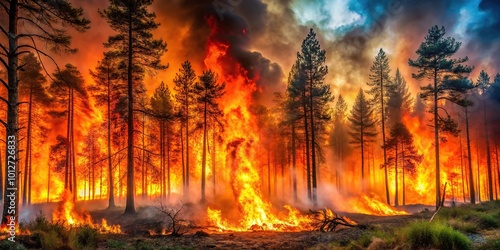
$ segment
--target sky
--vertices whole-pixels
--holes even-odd
[[[482,68],[492,76],[500,71],[500,14],[500,1],[494,0],[363,0],[359,1],[349,0],[213,0],[156,0],[151,7],[161,25],[154,33],[156,38],[161,38],[167,42],[167,52],[161,60],[170,67],[145,81],[150,92],[163,81],[172,87],[172,79],[183,61],[190,59],[198,73],[208,68],[203,62],[206,51],[206,44],[210,29],[206,21],[207,16],[215,16],[221,27],[225,28],[227,35],[220,38],[230,41],[234,46],[233,55],[250,73],[260,73],[259,85],[266,94],[284,90],[287,76],[302,42],[310,28],[314,29],[322,46],[327,52],[327,64],[329,71],[326,81],[331,84],[334,95],[344,94],[350,103],[359,89],[366,86],[370,67],[379,49],[384,48],[389,58],[393,75],[398,67],[410,85],[411,91],[416,95],[420,85],[428,84],[411,79],[411,73],[416,71],[408,66],[408,58],[416,58],[415,52],[430,28],[435,25],[445,27],[448,35],[463,43],[456,57],[469,57],[468,64],[476,67],[470,77],[475,80]],[[60,62],[72,63],[79,67],[89,82],[88,70],[94,67],[104,51],[103,43],[113,32],[97,11],[107,7],[108,1],[92,0],[73,0],[74,5],[84,8],[84,15],[91,20],[91,29],[84,34],[73,32],[73,46],[80,50],[76,55],[60,55]],[[259,99],[267,104],[271,95],[263,94]]]

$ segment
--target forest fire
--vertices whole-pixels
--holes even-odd
[[[499,199],[500,188],[499,137],[500,77],[499,60],[490,56],[500,51],[496,36],[485,42],[483,26],[497,30],[499,21],[493,14],[500,6],[492,0],[469,1],[431,6],[425,1],[382,1],[368,3],[352,1],[236,1],[227,0],[203,1],[97,1],[93,4],[78,0],[51,2],[35,1],[4,1],[0,24],[0,132],[4,137],[0,150],[0,190],[4,205],[1,230],[13,242],[17,233],[35,248],[50,249],[76,248],[102,248],[98,239],[84,247],[78,239],[105,234],[124,234],[136,236],[206,236],[205,229],[215,231],[218,236],[235,232],[241,235],[315,231],[338,232],[338,227],[371,230],[362,220],[390,222],[426,217],[431,209],[436,209],[429,223],[444,206],[465,207]],[[39,217],[25,224],[35,210],[47,211],[57,204],[50,220]],[[114,225],[117,213],[124,213],[119,225]],[[442,18],[455,15],[454,22]],[[67,233],[57,231],[62,224]],[[486,22],[487,15],[496,20]]]

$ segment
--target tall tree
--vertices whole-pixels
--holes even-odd
[[[93,77],[95,84],[90,86],[89,89],[95,98],[98,105],[106,105],[107,146],[108,179],[108,208],[110,209],[115,207],[114,184],[112,161],[111,130],[112,110],[116,104],[116,102],[113,97],[115,88],[116,90],[119,86],[117,81],[119,78],[119,73],[116,62],[109,54],[105,53],[103,59],[99,61],[94,71],[90,70],[90,75]]]
[[[418,154],[418,152],[415,148],[412,134],[403,123],[397,123],[392,126],[390,133],[390,137],[384,147],[387,149],[388,155],[388,162],[389,166],[394,166],[395,174],[395,206],[399,206],[399,189],[398,180],[399,168],[401,168],[401,172],[403,176],[403,206],[405,203],[406,198],[405,191],[405,172],[415,173],[416,165],[422,162],[423,156]]]
[[[83,17],[83,10],[79,8],[74,8],[69,0],[59,0],[56,5],[51,1],[44,1],[36,0],[32,1],[10,0],[0,2],[6,19],[0,26],[1,33],[4,37],[1,41],[8,41],[0,43],[0,62],[7,70],[7,80],[0,80],[2,84],[7,90],[8,99],[1,99],[7,106],[7,121],[0,120],[6,128],[6,141],[12,141],[11,150],[7,147],[5,156],[6,164],[9,156],[18,159],[19,140],[18,136],[19,126],[18,122],[19,112],[19,86],[18,71],[24,67],[19,64],[19,56],[34,50],[38,56],[43,55],[53,59],[48,51],[41,48],[47,48],[56,52],[77,52],[70,47],[71,38],[67,33],[66,27],[72,27],[82,32],[89,28],[89,21]],[[18,192],[14,194],[15,209],[9,209],[10,204],[7,189],[18,188],[18,172],[17,161],[15,161],[13,172],[15,178],[11,179],[5,174],[5,183],[3,195],[4,206],[2,220],[2,226],[6,226],[11,216],[16,217],[18,213]],[[37,46],[41,43],[47,46]]]
[[[350,124],[351,131],[348,133],[351,135],[351,139],[350,143],[361,149],[361,168],[362,186],[363,192],[365,189],[365,166],[364,162],[365,156],[365,147],[367,143],[373,142],[376,135],[375,126],[376,122],[373,117],[373,110],[370,105],[364,94],[361,88],[355,100],[354,106],[352,108],[350,115],[348,119]]]
[[[194,92],[196,97],[197,107],[197,112],[202,117],[203,141],[202,165],[201,186],[201,201],[206,202],[205,192],[206,180],[206,168],[208,131],[208,127],[216,123],[220,123],[220,118],[224,115],[217,102],[217,100],[224,95],[225,83],[218,83],[218,77],[212,70],[207,70],[200,76],[194,87]]]
[[[104,46],[113,49],[114,55],[118,59],[121,66],[127,72],[124,77],[127,83],[127,134],[128,138],[127,149],[127,195],[125,213],[130,214],[135,213],[134,194],[134,87],[134,83],[140,82],[146,70],[152,74],[158,70],[166,69],[168,65],[162,65],[160,58],[166,50],[166,43],[161,39],[154,39],[152,33],[160,24],[155,22],[156,14],[148,11],[148,7],[153,3],[153,0],[110,0],[110,6],[103,11],[100,11],[101,16],[106,19],[111,28],[118,34],[110,36]]]
[[[298,201],[297,188],[297,154],[298,140],[297,140],[299,129],[299,123],[302,117],[303,111],[300,110],[302,106],[301,107],[300,99],[297,95],[293,95],[291,91],[294,85],[294,81],[298,81],[297,77],[298,65],[294,64],[289,74],[288,79],[288,83],[286,93],[281,104],[285,117],[284,122],[290,126],[291,139],[291,143],[290,147],[292,160],[292,185],[294,200],[296,202]]]
[[[475,204],[476,200],[475,193],[474,178],[472,168],[472,158],[470,141],[469,122],[469,108],[475,104],[471,101],[467,99],[462,99],[461,101],[457,102],[457,105],[461,106],[463,108],[465,115],[466,136],[467,148],[468,169],[469,173],[469,188],[470,200],[471,204]]]
[[[397,68],[396,74],[393,80],[392,86],[387,90],[389,96],[387,104],[387,114],[388,122],[391,126],[399,122],[402,122],[403,116],[410,113],[413,105],[413,99],[410,92],[409,93],[409,88],[405,80]]]
[[[48,95],[45,84],[46,84],[46,79],[42,72],[43,70],[41,65],[36,57],[33,53],[27,53],[21,60],[21,65],[24,65],[23,70],[19,72],[19,89],[20,97],[28,102],[27,122],[26,133],[26,142],[23,183],[23,197],[22,201],[24,205],[31,204],[31,199],[32,161],[32,139],[33,121],[32,116],[35,103],[46,104],[50,103],[50,98]]]
[[[387,102],[389,98],[389,91],[391,87],[390,72],[389,64],[388,59],[385,53],[381,47],[375,59],[371,68],[369,77],[370,81],[366,84],[372,89],[366,92],[372,95],[371,101],[375,106],[375,108],[380,115],[381,129],[382,141],[382,145],[386,145],[385,128],[385,124],[387,116],[386,111]],[[385,147],[383,147],[384,161],[383,165],[384,167],[385,189],[386,193],[386,200],[387,204],[390,204],[388,183],[387,166],[387,153]]]
[[[175,88],[174,88],[176,92],[175,99],[180,105],[181,120],[183,124],[185,131],[185,145],[181,146],[186,149],[185,158],[183,157],[185,162],[185,166],[183,166],[183,192],[185,197],[189,199],[189,181],[190,177],[189,164],[190,159],[189,156],[189,129],[190,125],[189,121],[192,116],[192,110],[195,104],[194,87],[196,80],[196,75],[189,61],[186,61],[182,63],[181,67],[173,80],[175,84]],[[182,152],[182,153],[184,157],[184,152]],[[182,134],[181,138],[182,141]]]
[[[157,119],[159,123],[160,133],[159,137],[160,151],[161,185],[162,189],[161,191],[163,198],[168,198],[170,201],[171,191],[171,177],[170,175],[171,171],[170,167],[171,163],[170,159],[171,137],[170,131],[172,130],[170,123],[174,116],[173,107],[170,90],[162,81],[160,85],[155,91],[150,100],[151,107],[154,115]]]
[[[337,188],[340,188],[341,176],[341,171],[344,171],[341,168],[343,162],[346,156],[349,152],[349,145],[347,121],[348,115],[348,106],[341,94],[339,95],[333,113],[333,126],[334,126],[330,135],[330,144],[333,148],[335,157],[337,158],[339,163],[335,168],[335,176],[336,180]]]
[[[309,116],[304,115],[305,119],[309,118],[308,124],[305,124],[306,130],[310,130],[310,155],[311,167],[310,171],[311,175],[311,198],[314,204],[317,205],[317,176],[319,152],[321,152],[321,143],[319,143],[319,130],[322,130],[323,121],[331,119],[330,109],[328,103],[334,100],[330,90],[330,86],[324,82],[325,77],[328,72],[328,68],[325,64],[326,60],[326,51],[321,49],[320,43],[316,38],[316,34],[311,28],[308,34],[302,43],[301,51],[297,53],[297,63],[299,74],[299,80],[294,83],[303,86],[295,86],[302,94],[305,109]],[[308,136],[306,134],[306,141]]]
[[[476,83],[476,87],[480,92],[480,94],[484,96],[482,103],[483,109],[483,116],[484,128],[486,148],[487,171],[488,173],[488,182],[489,200],[493,200],[493,177],[491,159],[491,153],[489,139],[487,108],[486,107],[486,96],[488,92],[491,85],[489,76],[483,69],[480,74]]]
[[[83,107],[88,107],[87,97],[87,92],[84,85],[84,80],[79,70],[73,64],[66,64],[64,70],[54,72],[53,77],[54,81],[50,85],[49,90],[55,99],[63,108],[62,114],[66,115],[66,143],[65,172],[64,170],[65,176],[64,187],[72,192],[73,192],[73,199],[76,199],[76,187],[77,189],[76,168],[75,137],[74,134],[75,127],[74,125],[76,109],[83,104]]]
[[[461,87],[456,85],[454,80],[462,78],[473,70],[473,67],[467,66],[462,64],[468,61],[468,57],[456,59],[451,58],[459,49],[462,44],[451,37],[444,37],[446,32],[444,27],[440,28],[434,25],[430,30],[416,52],[419,57],[415,60],[409,59],[409,65],[418,69],[418,73],[411,75],[416,79],[431,79],[433,83],[421,88],[422,91],[421,96],[424,98],[432,98],[433,102],[433,107],[432,111],[434,123],[436,175],[436,208],[440,206],[440,193],[441,186],[440,177],[439,130],[445,131],[455,127],[454,122],[448,114],[444,118],[439,111],[439,100],[446,99],[449,92],[456,91],[465,91],[459,88]]]

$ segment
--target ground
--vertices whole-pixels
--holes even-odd
[[[359,214],[342,214],[367,227],[340,228],[333,232],[304,231],[300,232],[278,232],[264,231],[242,232],[219,232],[213,228],[202,225],[190,224],[191,229],[180,236],[172,236],[165,232],[161,214],[155,206],[138,206],[136,216],[123,215],[123,207],[112,209],[101,208],[92,210],[90,213],[95,222],[99,222],[102,218],[106,218],[109,224],[121,226],[122,234],[106,234],[97,236],[97,249],[380,249],[409,248],[402,238],[401,233],[409,225],[416,221],[428,221],[433,214],[432,207],[418,206],[409,206],[404,209],[414,212],[410,215],[398,216],[378,216]],[[462,232],[472,243],[472,249],[497,249],[495,245],[500,238],[500,203],[496,202],[492,205],[480,205],[472,206],[468,205],[456,208],[446,208],[440,211],[436,219]],[[23,235],[21,241],[30,242],[30,235]],[[492,221],[485,217],[484,224],[482,214],[491,215]],[[42,206],[40,210],[51,211],[47,206]],[[467,248],[453,247],[457,249],[471,249]],[[81,207],[90,206],[86,204]]]

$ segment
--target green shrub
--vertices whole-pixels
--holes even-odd
[[[406,241],[411,249],[427,249],[432,248],[456,250],[468,249],[472,249],[471,243],[468,238],[459,232],[444,224],[438,223],[431,223],[423,221],[415,222],[406,227],[405,234]]]
[[[58,233],[54,230],[50,230],[50,231],[41,233],[41,241],[42,249],[44,249],[51,250],[60,248],[64,245],[62,239]]]
[[[478,227],[476,224],[476,223],[465,221],[457,219],[451,219],[448,223],[452,228],[460,231],[466,233],[477,233],[478,231]]]
[[[22,245],[16,242],[12,242],[8,240],[1,240],[0,243],[0,250],[25,250],[26,248]]]
[[[125,242],[112,239],[108,239],[107,241],[107,245],[109,249],[125,249],[126,245],[126,243]]]
[[[479,248],[481,250],[496,250],[500,249],[500,239],[493,239],[495,240],[490,240],[488,241]]]
[[[83,227],[78,227],[71,230],[71,232],[69,236],[69,240],[70,246],[74,249],[94,249],[97,247],[98,239],[98,234],[97,230],[89,226],[81,226]]]
[[[489,214],[484,214],[479,217],[479,224],[482,229],[488,229],[497,228],[499,227],[499,223],[498,221],[493,215]]]

